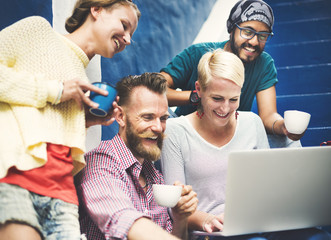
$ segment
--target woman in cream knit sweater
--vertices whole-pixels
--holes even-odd
[[[90,84],[85,73],[85,69],[91,58],[96,54],[110,58],[130,44],[130,40],[137,26],[140,15],[137,6],[128,0],[77,0],[72,16],[66,21],[66,28],[69,34],[65,36],[56,33],[44,18],[34,16],[18,21],[0,32],[0,213],[0,236],[11,239],[80,239],[78,217],[78,202],[72,176],[84,166],[85,136],[86,126],[97,124],[110,125],[115,119],[109,117],[97,120],[85,116],[84,107],[98,107],[85,95],[85,91],[94,91],[104,95],[108,93]]]

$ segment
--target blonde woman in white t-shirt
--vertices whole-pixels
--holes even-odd
[[[186,185],[190,185],[197,194],[199,200],[197,211],[188,218],[188,229],[209,232],[222,231],[224,216],[226,179],[228,156],[231,151],[269,148],[266,132],[261,119],[255,113],[236,111],[239,105],[241,90],[244,80],[244,66],[238,57],[231,53],[219,49],[214,51],[206,53],[201,59],[198,66],[198,80],[195,85],[198,97],[198,110],[186,116],[168,119],[165,133],[166,137],[163,144],[161,160],[162,171],[167,184],[171,184],[175,181],[179,181]],[[270,239],[316,239],[313,237],[321,237],[317,239],[330,239],[329,235],[316,228],[280,232],[255,234],[242,236],[226,237],[225,239],[265,240]],[[213,239],[224,239],[224,237],[209,237]]]

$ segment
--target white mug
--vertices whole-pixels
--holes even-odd
[[[302,111],[292,110],[288,110],[284,112],[284,120],[285,126],[288,132],[294,134],[301,134],[307,129],[311,116],[310,114]]]
[[[181,196],[182,188],[182,186],[166,185],[157,184],[153,184],[153,190],[154,198],[158,204],[158,205],[171,208],[175,206],[178,202]]]

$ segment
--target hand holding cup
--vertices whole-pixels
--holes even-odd
[[[158,205],[171,208],[175,206],[178,202],[181,196],[182,190],[182,186],[167,185],[159,184],[153,184],[153,192],[155,200],[158,204]]]
[[[193,191],[191,186],[182,184],[177,181],[172,185],[161,185],[153,184],[153,191],[154,197],[156,201],[159,205],[171,208],[172,212],[172,217],[175,222],[180,221],[180,222],[184,221],[196,211],[198,203],[197,194]]]
[[[105,82],[94,82],[93,85],[108,92],[107,96],[102,95],[95,92],[91,91],[90,95],[90,99],[94,102],[99,104],[98,108],[89,108],[89,112],[95,116],[99,117],[103,117],[107,116],[107,115],[111,109],[114,101],[115,101],[117,94],[116,88],[110,84]]]

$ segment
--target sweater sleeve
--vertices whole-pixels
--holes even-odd
[[[61,88],[58,81],[52,80],[45,81],[45,75],[33,69],[26,69],[29,54],[33,54],[37,51],[41,51],[38,47],[38,41],[42,41],[45,31],[53,31],[49,23],[44,19],[40,17],[28,17],[30,18],[23,19],[4,29],[0,33],[0,101],[5,102],[9,104],[13,104],[29,106],[40,108],[45,106],[47,102],[54,102]]]

